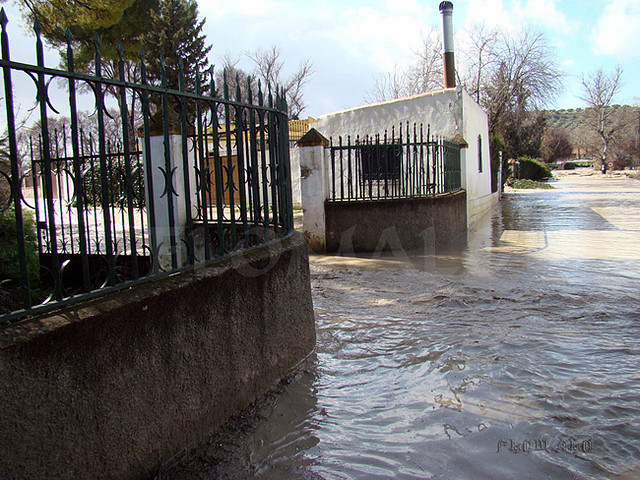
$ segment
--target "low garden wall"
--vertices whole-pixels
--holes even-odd
[[[325,202],[326,242],[326,250],[333,253],[368,252],[403,249],[408,250],[421,249],[448,244],[466,230],[466,194],[463,190],[427,198],[413,198],[365,201]]]
[[[152,476],[159,466],[185,446],[206,439],[213,429],[267,390],[312,351],[316,342],[306,242],[300,234],[295,234],[204,267],[198,267],[17,324],[0,332],[0,444],[2,448],[0,478],[53,479],[142,478]]]

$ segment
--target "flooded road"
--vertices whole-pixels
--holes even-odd
[[[161,478],[352,479],[486,479],[519,478],[640,479],[640,182],[620,177],[581,174],[561,175],[555,189],[509,193],[492,214],[469,232],[465,241],[444,251],[400,253],[374,258],[312,257],[312,285],[318,332],[317,351],[287,385],[264,401],[246,424],[235,428],[232,441],[218,436]]]

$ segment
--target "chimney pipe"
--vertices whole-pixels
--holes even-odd
[[[453,44],[453,27],[452,22],[453,4],[449,1],[442,1],[440,4],[439,9],[442,15],[443,25],[444,47],[444,52],[443,56],[444,62],[444,82],[445,88],[453,88],[456,86],[455,73],[454,51]]]

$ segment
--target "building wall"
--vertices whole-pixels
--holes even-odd
[[[152,477],[161,465],[187,445],[206,439],[214,428],[262,394],[314,349],[315,331],[306,243],[299,233],[206,266],[196,268],[110,294],[89,302],[64,308],[54,314],[32,318],[4,330],[0,342],[0,442],[1,447],[0,478],[61,479],[132,479]]]
[[[414,96],[397,100],[369,105],[330,114],[320,117],[314,127],[327,138],[332,137],[336,144],[339,135],[362,136],[380,134],[384,134],[385,129],[389,129],[389,135],[393,126],[397,128],[400,123],[410,122],[412,128],[414,123],[423,124],[426,132],[427,125],[431,124],[431,133],[439,135],[443,135],[450,138],[460,131],[462,127],[461,121],[462,103],[461,90],[451,89]]]
[[[498,200],[497,193],[492,194],[491,187],[490,142],[487,115],[482,109],[464,90],[460,89],[462,97],[462,129],[461,134],[470,147],[461,150],[463,187],[467,192],[467,224],[470,225],[487,213]],[[478,154],[479,150],[478,137],[481,137],[481,148],[482,170],[480,173]]]

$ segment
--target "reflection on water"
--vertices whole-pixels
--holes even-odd
[[[297,378],[271,403],[238,447],[245,459],[243,478],[278,479],[309,478],[335,479],[440,478],[638,478],[640,474],[640,293],[640,253],[635,243],[639,229],[640,185],[623,180],[569,176],[558,182],[558,190],[512,194],[459,245],[433,254],[389,255],[384,258],[316,258],[312,260],[314,302],[318,327],[317,351]]]

